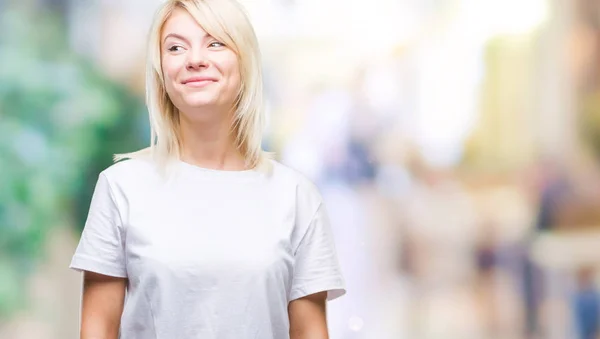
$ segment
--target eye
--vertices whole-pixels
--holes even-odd
[[[225,44],[222,43],[217,41],[215,41],[211,43],[210,42],[209,47],[214,47],[216,48],[221,47],[225,47]]]
[[[173,52],[178,52],[184,49],[183,48],[183,47],[178,45],[174,45],[174,46],[168,48],[168,51]]]

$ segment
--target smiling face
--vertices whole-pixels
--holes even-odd
[[[239,92],[241,83],[238,59],[234,51],[208,34],[185,9],[177,8],[173,12],[163,27],[161,35],[161,64],[166,92],[173,103],[179,110],[182,117],[192,121],[205,118],[205,112],[231,112]]]

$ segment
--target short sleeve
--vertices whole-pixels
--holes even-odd
[[[322,203],[317,210],[300,242],[295,254],[294,274],[290,296],[290,300],[297,299],[312,294],[320,292],[327,291],[327,300],[332,300],[342,296],[346,293],[345,284],[338,260],[329,218]]]
[[[110,186],[108,180],[105,175],[101,173],[96,185],[91,202],[87,219],[78,245],[76,249],[69,268],[79,271],[89,271],[110,276],[127,278],[124,251],[124,240],[123,227],[118,209]]]

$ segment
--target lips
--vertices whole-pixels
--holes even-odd
[[[215,82],[218,80],[217,79],[210,77],[191,77],[193,78],[189,78],[183,81],[182,84],[197,85],[205,84],[208,83]]]

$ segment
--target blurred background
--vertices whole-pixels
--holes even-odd
[[[599,264],[600,251],[600,0],[243,0],[255,26],[264,56],[269,125],[264,148],[275,151],[280,161],[302,172],[319,185],[327,203],[349,294],[328,306],[331,339],[566,339],[597,339],[600,316]],[[67,269],[83,226],[98,173],[111,164],[111,155],[144,147],[149,141],[148,121],[143,101],[146,33],[159,0],[0,0],[0,339],[77,338],[81,275]]]

